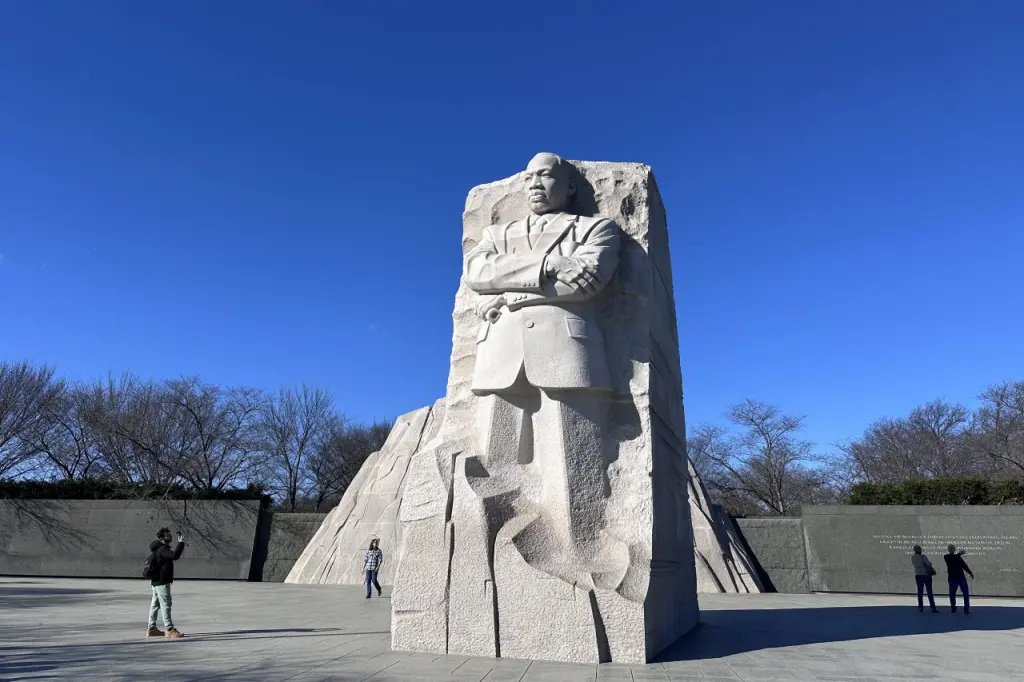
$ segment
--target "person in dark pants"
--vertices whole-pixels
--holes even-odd
[[[371,598],[371,585],[376,588],[379,597],[382,591],[377,578],[379,569],[383,562],[383,556],[382,552],[379,548],[379,539],[372,539],[368,550],[366,553],[364,563],[366,594],[367,599]]]
[[[970,597],[968,584],[965,573],[973,579],[974,575],[962,557],[964,550],[957,552],[955,546],[951,544],[947,547],[949,553],[943,556],[947,567],[950,601],[952,614],[957,612],[956,595],[958,588],[963,596],[965,614],[970,614]]]
[[[182,533],[177,533],[177,547],[172,551],[170,547],[173,538],[169,528],[161,528],[156,535],[156,540],[151,543],[150,574],[152,593],[147,637],[163,636],[167,638],[180,638],[184,636],[173,624],[171,613],[172,602],[171,595],[171,585],[174,579],[174,562],[181,557],[185,545]],[[158,612],[162,614],[166,632],[160,631],[157,627],[157,618]]]
[[[912,563],[915,569],[915,576],[917,587],[917,599],[919,611],[923,612],[923,594],[926,588],[931,611],[934,613],[938,612],[934,600],[932,575],[933,576],[937,573],[927,556],[923,554],[921,546],[915,545],[913,548]]]

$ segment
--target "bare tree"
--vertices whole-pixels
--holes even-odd
[[[67,386],[41,408],[38,427],[32,431],[29,438],[33,449],[44,456],[51,473],[65,480],[73,480],[97,475],[103,471],[103,457],[96,445],[96,433],[88,419],[89,389],[82,386]]]
[[[897,483],[915,479],[983,475],[992,472],[991,464],[979,453],[973,433],[970,412],[964,406],[936,400],[913,410],[906,418],[886,418],[873,423],[859,439],[840,445],[848,469],[854,472],[859,480],[874,483]]]
[[[821,488],[816,491],[817,504],[846,504],[849,499],[853,486],[863,480],[858,471],[850,462],[840,446],[839,450],[828,457],[817,471],[820,475],[822,482]]]
[[[280,391],[272,400],[256,389],[215,386],[192,377],[160,382],[140,379],[128,373],[96,382],[71,386],[55,378],[53,368],[3,362],[0,366],[0,477],[29,473],[67,480],[99,477],[135,490],[140,484],[145,494],[158,494],[180,484],[201,493],[252,484],[273,486],[287,508],[294,509],[302,501],[309,501],[317,507],[341,495],[370,452],[381,449],[392,423],[350,424],[334,410],[329,392],[308,386]]]
[[[309,485],[306,495],[317,512],[328,503],[332,503],[339,499],[370,455],[381,450],[392,428],[392,421],[376,421],[369,425],[347,424],[339,417],[333,424],[328,436],[316,449],[307,462]]]
[[[1002,383],[991,386],[979,396],[982,404],[974,416],[974,428],[972,432],[972,442],[979,452],[990,459],[1000,471],[1017,476],[1024,475],[1024,381]]]
[[[710,424],[700,424],[692,430],[687,439],[687,454],[700,480],[713,498],[717,498],[731,488],[729,481],[730,473],[720,462],[729,459],[732,455],[732,445],[728,430],[721,426]]]
[[[925,470],[929,476],[945,478],[987,474],[992,470],[986,461],[979,457],[970,440],[971,413],[965,406],[946,402],[942,400],[935,400],[912,411],[907,420],[915,447],[921,454]]]
[[[147,484],[155,489],[164,488],[183,482],[180,463],[177,454],[180,450],[177,440],[180,436],[164,408],[161,387],[156,382],[140,380],[130,374],[124,374],[119,379],[109,378],[91,385],[86,389],[83,400],[83,416],[92,432],[109,479],[126,484]]]
[[[173,440],[169,443],[173,460],[177,462],[180,476],[198,490],[222,490],[226,487],[239,484],[256,462],[256,454],[261,450],[258,436],[259,418],[265,403],[262,393],[256,389],[238,388],[225,389],[204,383],[194,377],[164,382],[159,400],[164,419],[172,424]]]
[[[365,444],[367,455],[373,452],[381,450],[384,446],[394,426],[394,421],[389,419],[381,420],[378,419],[373,421],[370,425],[361,427],[362,435],[360,436]]]
[[[34,367],[27,362],[17,363],[2,362],[0,366],[0,478],[20,474],[32,463],[38,453],[32,442],[41,427],[42,413],[50,408],[64,390],[64,382],[56,379],[54,369],[49,366]]]
[[[722,474],[716,482],[721,500],[728,503],[734,513],[749,513],[751,507],[779,515],[793,513],[801,504],[819,502],[816,498],[824,496],[824,479],[818,467],[825,462],[813,453],[813,443],[796,438],[804,418],[784,415],[777,407],[750,400],[730,408],[728,419],[740,430],[738,434],[726,437],[719,431],[717,442],[703,453],[709,464],[721,470]]]
[[[258,427],[263,450],[266,456],[264,463],[268,482],[279,495],[284,507],[290,511],[295,511],[307,481],[308,461],[324,444],[330,435],[332,428],[336,428],[339,418],[333,411],[333,402],[329,393],[321,389],[304,385],[297,389],[282,389],[274,400],[267,401],[262,411]]]
[[[870,425],[858,440],[849,441],[840,445],[840,449],[846,459],[848,469],[854,473],[855,479],[873,483],[887,483],[898,482],[921,477],[922,473],[918,455],[914,449],[908,426],[904,420],[885,418]]]
[[[198,490],[218,491],[243,483],[250,468],[258,462],[260,451],[258,428],[264,398],[258,390],[241,388],[223,388],[203,383],[195,377],[161,382],[141,381],[130,375],[124,375],[120,379],[97,383],[84,392],[81,408],[109,476],[127,484],[147,483],[160,488],[180,483]]]

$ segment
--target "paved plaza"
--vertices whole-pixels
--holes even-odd
[[[1023,679],[1024,657],[1024,602],[978,599],[972,615],[919,613],[899,597],[830,595],[701,595],[703,626],[650,665],[576,665],[402,653],[389,651],[389,599],[365,600],[359,587],[180,581],[174,585],[174,622],[188,636],[181,641],[143,638],[150,589],[144,581],[0,578],[0,680],[222,680],[270,682],[461,680],[495,682],[573,682],[577,680],[713,680],[738,682],[947,680],[1005,682]]]

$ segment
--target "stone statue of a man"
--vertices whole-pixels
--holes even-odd
[[[620,229],[613,221],[599,216],[580,216],[570,211],[576,192],[575,168],[555,154],[543,153],[534,157],[523,172],[531,214],[525,219],[484,229],[480,242],[464,258],[464,278],[469,288],[482,295],[475,309],[481,319],[472,389],[481,399],[478,419],[481,459],[490,471],[518,465],[527,469],[533,483],[521,492],[538,512],[551,537],[579,558],[592,557],[599,550],[600,504],[607,493],[602,434],[612,384],[595,302],[615,273],[619,261]]]
[[[650,167],[638,163],[566,162],[554,154],[539,154],[517,175],[475,187],[467,197],[462,234],[465,258],[453,315],[453,345],[442,424],[411,458],[402,494],[400,560],[392,602],[392,645],[396,650],[593,663],[649,661],[698,622],[694,545],[687,494],[684,415],[665,211]]]

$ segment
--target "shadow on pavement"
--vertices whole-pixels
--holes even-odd
[[[15,679],[115,679],[120,680],[161,679],[167,682],[181,680],[215,680],[224,677],[239,679],[238,671],[244,669],[244,677],[248,682],[279,681],[304,669],[302,664],[288,663],[286,670],[274,665],[273,656],[261,662],[262,670],[251,669],[252,659],[244,656],[233,662],[225,661],[203,670],[203,662],[185,660],[190,643],[200,646],[213,641],[269,640],[267,652],[273,650],[273,640],[300,638],[327,639],[335,637],[351,637],[344,640],[356,642],[361,635],[387,634],[380,632],[347,632],[338,628],[284,628],[265,630],[251,630],[190,634],[179,640],[140,637],[136,639],[79,644],[73,643],[38,645],[34,643],[0,646],[0,680]],[[325,662],[312,655],[308,664],[310,668]]]
[[[347,634],[342,628],[284,628],[282,629],[237,630],[231,631],[197,632],[193,636],[222,635],[268,634],[285,633],[305,633],[328,632],[336,632],[342,634]],[[369,634],[367,633],[352,633],[355,634]]]
[[[113,599],[118,600],[128,598],[123,596],[108,596],[113,594],[113,590],[81,588],[29,587],[9,587],[13,583],[5,582],[0,588],[0,608],[28,608],[44,606],[53,606],[55,601],[65,604],[75,601],[87,601],[90,597],[101,594],[106,595],[105,600]]]
[[[916,606],[883,606],[803,608],[789,609],[711,610],[701,612],[701,626],[662,652],[656,660],[660,662],[696,660],[718,658],[767,649],[868,639],[969,631],[1004,631],[1024,628],[1024,608],[980,605],[972,606],[972,614],[950,613],[948,605],[938,613],[918,612]]]

